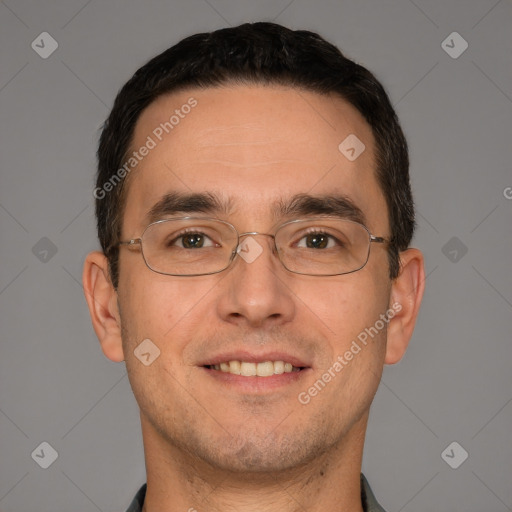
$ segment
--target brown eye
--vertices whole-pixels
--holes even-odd
[[[183,248],[202,248],[204,245],[206,237],[202,234],[198,233],[188,233],[179,237],[182,241]]]
[[[309,248],[315,248],[322,249],[328,246],[329,239],[328,235],[317,233],[319,234],[313,234],[306,236],[306,246]]]
[[[312,232],[304,234],[300,239],[297,244],[297,248],[320,249],[329,249],[338,246],[343,245],[333,236],[327,233],[322,231]]]

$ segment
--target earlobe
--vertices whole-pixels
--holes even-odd
[[[391,289],[390,304],[395,305],[394,309],[398,311],[388,325],[385,364],[395,364],[403,357],[413,332],[424,291],[425,276],[423,255],[419,250],[410,248],[400,253],[401,265],[400,272],[397,278],[393,281]]]
[[[113,286],[109,276],[107,258],[103,253],[96,251],[87,255],[84,265],[82,279],[83,287],[93,326],[105,356],[116,363],[124,360],[121,333],[121,322],[117,304],[117,293]]]

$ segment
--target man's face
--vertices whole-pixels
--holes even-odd
[[[347,352],[362,331],[372,326],[390,308],[390,284],[385,246],[372,243],[369,261],[361,271],[340,276],[316,277],[288,273],[273,252],[273,238],[255,235],[254,239],[264,251],[250,264],[238,254],[229,269],[217,274],[193,277],[166,276],[150,271],[139,252],[121,248],[118,302],[123,334],[123,348],[130,381],[140,408],[145,438],[193,454],[217,467],[236,470],[271,471],[296,466],[340,445],[340,440],[363,434],[368,410],[378,385],[385,354],[385,327],[376,335],[338,371],[332,371],[333,363]],[[378,236],[390,237],[385,200],[375,178],[374,140],[370,128],[354,108],[340,99],[282,87],[242,86],[180,92],[160,98],[143,112],[136,126],[133,150],[145,144],[149,135],[158,143],[129,176],[121,239],[139,238],[150,221],[147,213],[168,193],[209,193],[230,204],[230,212],[184,210],[162,214],[162,218],[197,215],[217,218],[232,223],[239,232],[274,233],[277,226],[298,216],[276,216],[275,202],[288,203],[298,194],[347,198],[363,212],[369,232]],[[279,361],[295,363],[302,371],[266,377],[230,375],[209,366],[233,360],[252,362]],[[154,130],[193,96],[198,103],[160,142],[154,135]],[[351,133],[366,145],[362,154],[351,162],[337,147]],[[147,338],[160,349],[160,356],[147,367],[134,354],[135,348]],[[305,404],[298,400],[331,368],[331,379]]]

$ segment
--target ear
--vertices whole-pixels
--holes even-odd
[[[103,351],[106,357],[115,362],[120,362],[124,360],[124,355],[122,347],[121,324],[117,301],[117,293],[112,284],[108,270],[108,260],[102,252],[96,251],[87,255],[84,265],[82,280],[85,295],[94,329],[99,340]]]
[[[392,282],[390,298],[390,304],[396,313],[389,323],[387,331],[387,342],[385,360],[385,364],[395,364],[403,357],[413,332],[424,291],[425,276],[423,255],[419,250],[411,248],[401,252],[400,257],[401,262],[399,276]]]

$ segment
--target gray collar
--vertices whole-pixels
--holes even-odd
[[[363,507],[364,512],[386,512],[380,505],[377,501],[370,487],[368,482],[363,474],[361,472],[361,496]]]

